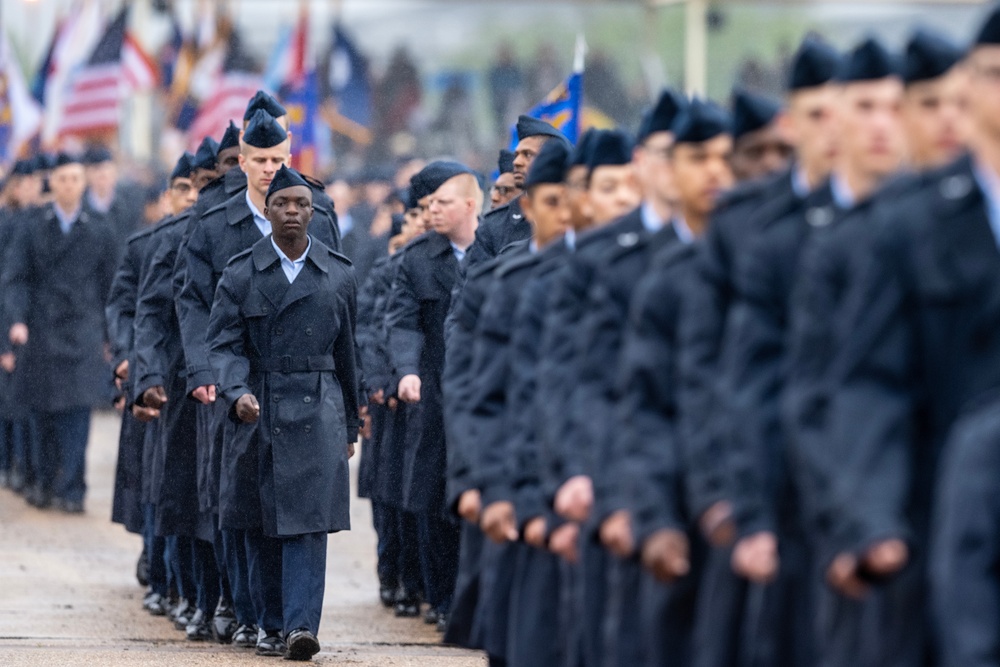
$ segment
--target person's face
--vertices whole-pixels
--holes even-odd
[[[12,194],[14,200],[18,205],[23,207],[35,205],[40,200],[42,187],[42,179],[36,174],[17,177],[16,181],[13,185]]]
[[[901,119],[903,88],[902,82],[894,77],[870,81],[854,82],[842,86],[837,107],[837,121],[842,158],[847,166],[863,174],[884,177],[899,169],[905,153],[905,140]]]
[[[490,192],[491,202],[492,208],[496,208],[509,202],[521,193],[521,188],[516,185],[513,173],[502,173],[497,178]]]
[[[592,224],[589,215],[589,208],[586,206],[588,169],[585,165],[575,165],[568,170],[566,179],[567,197],[571,215],[571,223],[575,231],[584,231]]]
[[[146,224],[152,224],[158,221],[170,213],[169,207],[170,203],[169,194],[165,193],[154,201],[146,204],[144,211],[144,216]]]
[[[431,197],[429,207],[430,227],[433,230],[448,237],[473,215],[475,211],[475,201],[463,194],[458,177],[447,180]]]
[[[192,184],[196,191],[199,191],[215,179],[218,176],[217,171],[199,168],[194,170],[191,179]]]
[[[383,181],[375,181],[367,184],[365,188],[365,199],[370,205],[378,207],[392,192],[392,183]]]
[[[169,206],[170,210],[173,215],[177,215],[194,205],[197,200],[198,194],[198,189],[194,188],[191,178],[175,178],[171,182],[168,192]]]
[[[431,229],[431,222],[430,207],[432,199],[432,195],[428,195],[418,200],[418,206],[421,213],[423,227],[424,231]]]
[[[513,170],[513,176],[515,184],[518,188],[523,188],[524,181],[531,164],[546,141],[546,137],[540,136],[532,136],[525,138],[518,143],[514,151]]]
[[[766,126],[742,136],[735,142],[732,160],[732,168],[735,178],[740,181],[756,179],[775,173],[786,168],[793,154],[793,148],[785,136],[782,125],[776,121]]]
[[[425,227],[423,210],[418,207],[417,208],[407,209],[404,213],[404,217],[405,225],[411,226],[413,228],[419,228],[423,231],[426,231]]]
[[[563,236],[569,228],[571,221],[571,213],[567,193],[567,187],[562,184],[539,184],[530,189],[522,201],[522,207],[526,216],[532,223],[537,242],[540,247],[544,247]]]
[[[641,195],[633,164],[625,165],[603,165],[595,167],[591,172],[585,208],[593,225],[604,225],[624,215],[637,207],[641,201]]]
[[[969,132],[968,85],[968,73],[963,67],[955,67],[943,76],[936,79],[914,83],[906,87],[903,104],[903,119],[910,158],[918,169],[925,169],[946,164],[958,156],[966,144]]]
[[[635,161],[637,176],[644,192],[650,197],[662,202],[668,202],[675,199],[675,194],[672,171],[669,164],[669,156],[671,147],[673,143],[673,135],[669,132],[657,132],[650,135],[635,151]]]
[[[384,203],[377,208],[369,229],[369,235],[373,237],[378,237],[390,230],[392,223],[392,207],[388,204]]]
[[[996,113],[1000,105],[1000,46],[978,46],[972,53],[969,60],[970,74],[970,89],[975,92],[969,96],[969,104],[974,133],[980,138],[993,142],[1000,142],[1000,114]]]
[[[354,204],[355,200],[353,188],[346,180],[338,179],[329,184],[325,189],[326,194],[330,197],[334,204],[335,210],[341,212],[347,212]]]
[[[808,171],[823,175],[829,172],[837,153],[837,138],[834,129],[834,118],[833,107],[836,97],[835,89],[831,84],[797,91],[790,95],[786,112],[781,116],[779,121],[784,127],[785,133],[795,148],[799,160]]]
[[[217,158],[217,173],[224,174],[239,166],[239,156],[240,150],[238,146],[233,146],[219,151]]]
[[[294,244],[305,239],[308,225],[312,218],[313,213],[311,188],[303,185],[297,185],[276,191],[270,196],[262,212],[272,224],[272,233],[276,241]]]
[[[260,148],[244,144],[244,148],[239,157],[240,168],[247,174],[248,186],[262,196],[266,195],[267,190],[277,171],[283,165],[288,165],[291,159],[290,148],[290,142],[286,140],[281,144],[268,148]]]
[[[49,176],[49,183],[54,199],[63,209],[70,210],[75,209],[81,202],[86,186],[86,181],[84,167],[79,164],[68,164],[54,169]]]
[[[87,185],[100,196],[105,197],[109,196],[114,190],[117,180],[117,167],[112,161],[106,161],[85,167]]]
[[[711,213],[723,192],[732,187],[734,180],[730,164],[733,144],[732,139],[729,135],[719,135],[707,141],[698,143],[681,143],[674,147],[671,162],[674,174],[674,180],[681,206],[686,213],[706,217]]]

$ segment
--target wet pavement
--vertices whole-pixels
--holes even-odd
[[[163,617],[151,617],[140,608],[144,592],[135,579],[135,563],[141,548],[141,539],[109,521],[119,423],[117,416],[98,412],[94,418],[88,455],[88,494],[86,512],[83,516],[36,510],[8,490],[0,489],[0,663],[3,667],[176,665],[213,666],[287,664],[279,659],[258,657],[252,651],[214,644],[190,642]],[[313,663],[327,665],[410,667],[473,667],[487,664],[478,653],[442,646],[435,630],[418,619],[398,619],[378,604],[378,582],[375,573],[375,539],[367,500],[354,500],[352,507],[352,531],[330,536],[324,612],[319,638],[323,649]]]

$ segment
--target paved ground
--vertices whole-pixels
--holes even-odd
[[[72,665],[100,666],[177,665],[211,665],[215,667],[285,663],[255,656],[252,651],[188,642],[162,618],[152,618],[140,609],[143,591],[134,578],[135,562],[141,547],[140,540],[109,521],[118,433],[118,418],[105,414],[94,419],[88,458],[89,495],[84,517],[34,510],[8,490],[0,490],[0,665],[38,667]],[[314,662],[325,665],[471,667],[487,664],[479,654],[441,646],[437,633],[417,620],[397,619],[378,605],[373,536],[368,501],[358,500],[352,507],[352,531],[330,536],[324,615],[320,635],[322,650]]]

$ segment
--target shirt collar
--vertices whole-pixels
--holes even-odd
[[[987,210],[990,223],[995,232],[1000,232],[1000,176],[991,168],[978,160],[973,161],[973,172],[987,205]],[[998,234],[998,242],[1000,242],[1000,234]]]
[[[671,224],[679,240],[685,244],[689,244],[693,242],[695,237],[693,233],[682,217],[678,217],[674,217]]]
[[[833,199],[836,206],[841,209],[846,210],[853,208],[856,202],[856,198],[843,178],[835,173],[830,176],[830,186]]]
[[[466,250],[461,248],[454,243],[449,240],[449,243],[453,251],[455,257],[461,264],[466,254]]]
[[[307,248],[299,258],[295,260],[291,260],[287,256],[274,241],[273,235],[270,235],[269,239],[281,262],[290,265],[296,265],[300,266],[304,264],[308,256],[311,245],[311,237],[307,236]]]
[[[812,189],[805,171],[801,166],[795,166],[791,172],[791,184],[794,194],[801,199],[809,195]]]
[[[576,244],[576,237],[577,237],[575,229],[569,228],[566,232],[564,236],[563,241],[567,247],[570,251],[574,251]]]
[[[644,201],[641,206],[640,211],[641,221],[645,230],[651,233],[655,233],[663,227],[665,223],[658,215],[652,206],[649,202]]]
[[[78,220],[81,212],[82,206],[78,205],[74,210],[67,214],[61,209],[57,203],[53,202],[53,209],[58,220],[63,228],[67,228]]]
[[[93,209],[100,213],[107,213],[110,209],[114,200],[114,194],[110,197],[106,199],[100,199],[93,190],[87,190],[87,196],[88,202]]]
[[[254,219],[255,224],[259,227],[265,236],[270,234],[271,226],[269,221],[254,204],[250,196],[249,187],[245,195],[246,202]]]

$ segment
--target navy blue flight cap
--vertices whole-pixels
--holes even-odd
[[[290,168],[283,164],[276,173],[269,186],[265,196],[265,203],[267,203],[273,194],[281,190],[297,186],[304,186],[312,191],[308,182],[295,169]]]
[[[632,143],[628,136],[621,131],[613,130],[605,130],[597,133],[588,152],[587,166],[591,171],[600,166],[613,166],[629,164],[632,159]]]
[[[272,96],[262,90],[258,90],[254,96],[249,102],[246,108],[243,119],[245,121],[250,121],[257,110],[263,110],[275,118],[287,115],[287,110]]]
[[[275,117],[262,109],[258,109],[254,113],[243,135],[243,140],[246,144],[259,148],[269,148],[279,145],[287,139],[288,135],[284,128],[276,121]]]
[[[557,142],[553,141],[545,144],[533,160],[524,182],[524,188],[528,189],[536,185],[545,184],[559,184],[564,183],[569,166],[570,150],[564,142]]]
[[[37,162],[33,159],[23,159],[15,162],[10,173],[11,176],[29,176],[35,174],[37,167]]]
[[[399,235],[402,231],[403,226],[405,222],[405,218],[403,214],[393,213],[391,219],[390,238]]]
[[[586,166],[588,161],[590,149],[592,148],[593,142],[600,131],[593,128],[588,128],[580,138],[570,156],[570,166]]]
[[[192,169],[214,170],[216,167],[218,148],[218,144],[212,137],[205,137],[202,141],[195,153],[192,162]]]
[[[82,164],[81,157],[73,153],[61,152],[56,155],[49,168],[54,169],[65,166],[75,164]]]
[[[793,57],[787,85],[789,92],[804,89],[818,87],[827,83],[834,78],[840,63],[841,57],[834,48],[816,37],[808,36],[802,43]]]
[[[191,153],[185,152],[178,160],[172,172],[171,172],[169,180],[172,181],[179,178],[190,178],[192,174],[194,157]]]
[[[220,151],[239,146],[239,140],[240,128],[231,120],[219,144],[218,151]]]
[[[777,101],[768,97],[742,89],[736,89],[733,95],[733,139],[738,139],[744,135],[761,129],[770,124],[781,113],[782,105]]]
[[[645,113],[637,137],[637,142],[641,143],[652,134],[659,132],[670,132],[677,117],[687,107],[687,98],[673,90],[668,88],[663,91],[654,106]]]
[[[156,203],[166,190],[162,181],[158,181],[146,187],[144,191],[144,204],[149,205]]]
[[[951,42],[940,35],[920,28],[911,38],[907,44],[903,66],[903,80],[907,85],[923,81],[932,80],[944,75],[963,59],[965,53]]]
[[[691,101],[685,111],[677,117],[673,130],[675,143],[699,143],[708,141],[720,135],[732,133],[732,120],[729,114],[718,105],[713,102],[694,97]]]
[[[417,182],[416,187],[418,191],[416,198],[417,202],[422,198],[434,193],[446,182],[452,178],[463,174],[476,175],[470,168],[456,161],[438,160],[426,165],[411,181],[411,190],[414,186],[414,178]]]
[[[842,83],[869,81],[900,76],[899,65],[896,58],[875,38],[871,37],[864,40],[846,55],[838,70],[836,80]]]
[[[991,10],[979,31],[974,42],[974,46],[989,45],[1000,45],[1000,3],[996,3]]]
[[[82,157],[83,163],[88,166],[92,166],[106,162],[114,161],[111,151],[104,146],[97,145],[95,146],[89,146],[85,151]]]
[[[550,124],[544,121],[526,115],[522,115],[517,119],[516,130],[517,136],[519,141],[532,136],[543,136],[557,138],[567,141],[569,140],[560,131]]]
[[[514,153],[505,149],[501,149],[499,153],[498,162],[498,170],[500,174],[509,173],[513,172]]]

